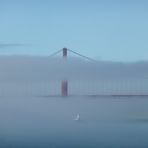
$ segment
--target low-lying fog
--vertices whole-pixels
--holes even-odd
[[[125,94],[129,95],[134,94],[143,95],[148,94],[148,62],[123,63],[119,62],[107,62],[103,61],[93,62],[83,60],[75,58],[71,58],[64,60],[60,58],[40,57],[22,56],[0,56],[0,95],[45,95],[60,95],[60,84],[62,80],[69,80],[69,93],[73,95],[74,94],[92,95],[105,94]]]
[[[73,58],[65,60],[57,58],[53,59],[46,57],[9,56],[7,57],[0,57],[0,148],[72,148],[113,148],[144,148],[148,147],[148,143],[147,139],[148,133],[148,96],[94,96],[101,94],[124,94],[128,95],[135,94],[147,94],[148,90],[148,62],[127,63],[107,62],[102,61],[96,62],[91,62]],[[59,97],[60,94],[61,80],[68,80],[69,84],[69,97]],[[79,114],[79,120],[75,120]]]

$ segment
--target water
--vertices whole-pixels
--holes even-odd
[[[63,98],[57,97],[0,97],[0,148],[68,148],[83,148],[81,147],[90,148],[148,148],[148,142],[147,138],[148,134],[148,97],[93,97],[74,97]],[[77,122],[73,119],[79,114],[80,118]]]

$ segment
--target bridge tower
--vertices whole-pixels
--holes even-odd
[[[67,58],[67,48],[64,48],[62,49],[63,53],[63,58]]]
[[[63,97],[67,97],[68,95],[68,81],[66,80],[62,80],[61,85],[61,96]],[[67,58],[67,53],[68,49],[66,48],[64,48],[62,49],[63,53],[62,51],[63,55],[63,59],[66,60]]]

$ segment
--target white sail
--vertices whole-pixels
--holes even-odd
[[[80,120],[80,115],[78,113],[77,116],[73,119],[76,121]]]

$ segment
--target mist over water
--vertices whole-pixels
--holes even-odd
[[[144,95],[148,94],[147,92],[148,88],[148,62],[123,63],[117,62],[107,62],[103,61],[93,62],[87,61],[80,59],[75,58],[71,58],[64,60],[60,58],[38,57],[24,56],[5,56],[0,58],[0,94],[1,96],[6,95],[4,96],[11,95],[9,96],[22,95],[37,95],[35,96],[42,95],[60,95],[60,86],[62,80],[69,80],[69,93],[72,95],[82,94],[83,95],[113,94],[140,95]]]
[[[13,98],[7,97],[0,99],[0,115],[1,119],[0,126],[0,147],[23,147],[27,148],[36,147],[92,147],[96,148],[99,147],[140,147],[147,147],[148,143],[147,141],[148,131],[148,110],[147,108],[148,102],[147,98],[122,98],[106,97],[102,98],[76,97],[61,98],[55,97],[43,98],[45,97],[15,97]],[[80,120],[76,121],[74,120],[78,113],[80,116]]]
[[[59,58],[51,59],[47,57],[9,56],[7,57],[0,57],[0,139],[0,147],[5,148],[30,148],[34,147],[39,148],[70,148],[83,148],[81,147],[90,148],[131,148],[147,148],[148,146],[147,138],[148,134],[148,96],[96,96],[100,94],[139,94],[147,94],[148,86],[148,62],[126,63],[108,62],[100,61],[95,63],[73,58],[66,61]],[[61,81],[65,79],[69,81],[69,97],[60,97]],[[80,121],[75,121],[75,119],[78,114],[80,115]]]

